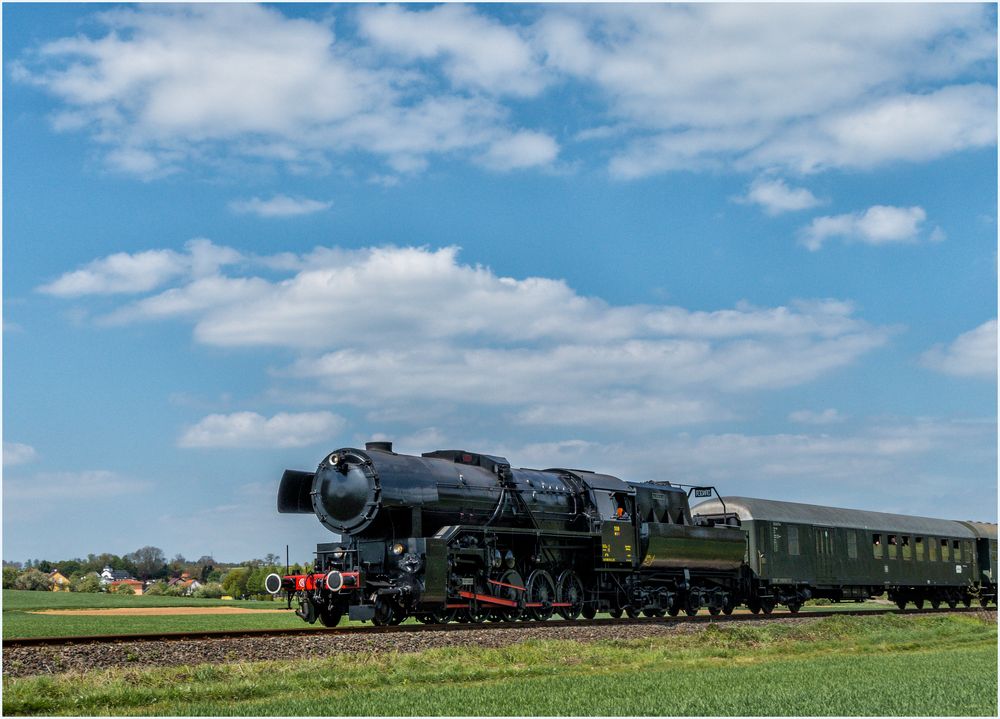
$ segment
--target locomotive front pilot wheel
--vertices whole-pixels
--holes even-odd
[[[324,626],[329,628],[336,627],[340,622],[342,615],[342,611],[324,608],[318,612],[320,622]]]

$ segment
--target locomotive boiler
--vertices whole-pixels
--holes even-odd
[[[745,592],[745,535],[727,515],[697,522],[690,512],[689,490],[707,496],[713,488],[684,488],[667,482],[634,483],[586,470],[513,468],[505,458],[459,450],[443,450],[412,456],[393,452],[390,442],[369,442],[364,449],[343,448],[326,455],[314,472],[286,470],[278,491],[278,512],[315,514],[323,526],[340,536],[340,541],[318,544],[313,573],[268,577],[266,584],[272,594],[284,591],[303,619],[334,627],[342,616],[392,625],[412,615],[424,622],[545,619],[556,613],[566,618],[592,617],[601,610],[617,615],[696,613],[703,606],[713,613],[731,612]]]

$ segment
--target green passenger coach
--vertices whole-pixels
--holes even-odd
[[[810,597],[823,597],[835,600],[856,600],[885,595],[902,608],[911,601],[920,609],[926,602],[935,608],[944,603],[954,608],[960,602],[968,606],[977,598],[984,605],[996,598],[996,525],[954,521],[741,497],[726,497],[696,505],[691,513],[710,521],[736,516],[747,537],[744,579],[748,584],[747,595],[758,598],[750,604],[751,610],[769,612],[777,604],[785,604],[794,612]]]

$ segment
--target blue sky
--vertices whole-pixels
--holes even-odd
[[[518,466],[580,466],[631,478],[713,483],[724,493],[955,518],[996,521],[997,116],[996,13],[991,5],[399,6],[3,5],[4,558],[57,557],[158,545],[168,552],[235,560],[291,549],[305,559],[326,533],[313,518],[276,515],[273,496],[283,468],[309,469],[332,448],[386,437],[407,453],[457,447],[505,455]]]

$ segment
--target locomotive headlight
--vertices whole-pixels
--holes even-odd
[[[344,558],[345,552],[343,548],[339,548],[332,552],[332,557],[336,560],[340,560]]]
[[[405,552],[406,548],[404,544],[400,543],[396,543],[391,550],[393,554],[397,556],[401,555]]]

